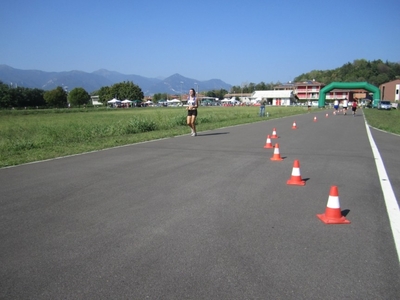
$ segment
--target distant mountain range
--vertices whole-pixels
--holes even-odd
[[[179,74],[172,75],[164,79],[156,78],[148,78],[137,75],[128,75],[102,69],[89,73],[81,71],[52,72],[48,72],[37,70],[26,70],[16,69],[4,64],[0,66],[0,81],[8,85],[30,88],[37,88],[45,90],[51,90],[60,85],[69,91],[77,87],[81,87],[90,93],[99,89],[104,86],[108,86],[125,81],[130,81],[139,86],[145,95],[152,95],[157,93],[180,94],[181,92],[186,93],[191,87],[197,90],[204,91],[224,89],[229,91],[232,86],[218,79],[213,79],[205,81],[198,81],[200,80],[185,77]]]

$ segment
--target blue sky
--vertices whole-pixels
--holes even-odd
[[[399,0],[374,0],[300,1],[296,0],[278,1],[249,0],[245,1],[207,0],[200,1],[182,0],[157,1],[119,0],[110,1],[74,0],[63,1],[55,0],[15,0],[2,2],[0,13],[0,63],[19,69],[33,69],[47,71],[67,71],[76,70],[92,72],[102,68],[126,74],[133,74],[149,77],[167,77],[176,73],[198,80],[220,79],[232,85],[266,82],[286,82],[301,74],[314,70],[325,70],[337,68],[348,62],[360,59],[400,62],[400,37]]]

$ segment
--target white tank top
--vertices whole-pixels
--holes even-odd
[[[195,106],[196,104],[196,97],[194,98],[189,98],[189,100],[187,102],[188,105],[191,106]]]

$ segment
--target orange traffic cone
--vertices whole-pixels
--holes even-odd
[[[265,148],[273,148],[273,146],[271,142],[270,135],[267,135],[266,143],[264,147]]]
[[[281,158],[279,150],[279,144],[277,143],[276,142],[275,147],[273,157],[269,158],[274,161],[280,161],[284,159],[282,158]]]
[[[314,122],[317,122],[317,118],[318,117],[314,116]]]
[[[287,182],[288,185],[300,185],[304,186],[306,184],[304,180],[302,180],[300,173],[300,164],[298,160],[295,160],[294,163],[292,171],[291,177]]]
[[[295,121],[294,120],[292,127],[292,129],[297,129],[297,125]]]
[[[340,207],[339,199],[338,190],[337,186],[331,186],[330,192],[326,209],[324,214],[317,214],[317,216],[320,220],[326,224],[350,224],[350,221],[349,221],[343,216],[342,215]]]
[[[274,138],[278,138],[276,130],[276,128],[273,128],[273,130],[271,138],[276,139]]]

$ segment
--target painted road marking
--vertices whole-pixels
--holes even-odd
[[[370,129],[366,121],[366,129],[375,160],[378,174],[385,201],[386,206],[389,218],[389,220],[398,256],[399,262],[400,264],[400,212],[398,203],[394,193],[392,187],[379,151],[371,134]]]

